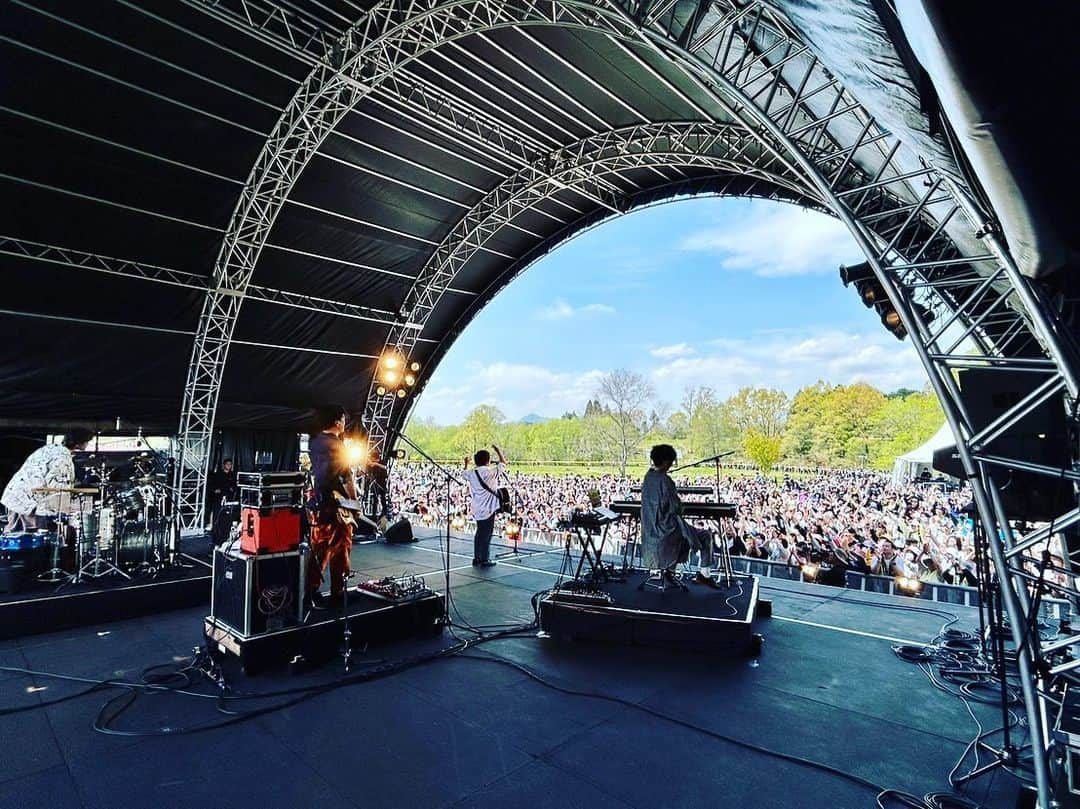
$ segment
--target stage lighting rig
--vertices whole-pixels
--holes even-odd
[[[375,393],[379,396],[385,396],[389,395],[404,399],[408,394],[409,390],[417,384],[421,364],[417,360],[410,361],[395,349],[388,349],[379,360],[376,372],[376,382]]]
[[[845,287],[853,284],[863,303],[866,307],[874,309],[879,316],[883,326],[899,340],[903,340],[908,334],[899,314],[867,261],[856,265],[848,266],[841,265],[839,269],[841,279]],[[927,307],[914,302],[912,306],[915,313],[922,321],[928,323],[934,319],[934,313]]]

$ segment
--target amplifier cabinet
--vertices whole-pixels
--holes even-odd
[[[262,554],[289,551],[296,549],[300,543],[302,523],[300,509],[281,509],[263,510],[244,506],[241,510],[241,548],[244,552]]]
[[[296,625],[302,622],[307,555],[297,550],[287,552],[252,555],[239,550],[218,548],[214,551],[211,602],[211,616],[247,637]]]

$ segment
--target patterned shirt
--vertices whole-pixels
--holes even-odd
[[[0,501],[9,511],[19,514],[51,515],[62,509],[69,498],[65,495],[34,494],[32,489],[43,487],[70,487],[76,477],[71,451],[61,444],[45,445],[34,451],[6,486]]]

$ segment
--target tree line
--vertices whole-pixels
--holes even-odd
[[[887,394],[868,384],[833,385],[820,381],[791,395],[778,389],[747,387],[722,400],[708,385],[686,387],[677,407],[657,397],[654,387],[639,373],[618,369],[604,376],[581,413],[567,412],[560,417],[532,423],[509,422],[497,407],[483,404],[473,409],[459,425],[441,426],[430,420],[414,420],[406,427],[410,438],[437,458],[455,460],[496,442],[513,461],[538,464],[565,463],[611,466],[622,473],[646,463],[647,449],[655,443],[671,443],[687,461],[732,451],[731,461],[748,462],[766,473],[779,463],[805,466],[890,468],[896,457],[922,444],[941,426],[945,416],[932,392],[903,389]]]

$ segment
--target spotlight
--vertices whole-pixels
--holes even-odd
[[[381,376],[382,381],[389,386],[393,386],[397,384],[400,379],[400,374],[394,370],[385,370]]]
[[[399,389],[398,388],[397,393],[398,398],[404,398],[407,394],[406,390],[404,389]]]
[[[376,387],[376,394],[380,396],[387,394],[387,388],[381,384]]]
[[[411,373],[407,373],[404,377],[404,381],[407,386],[411,386],[415,385],[416,381],[416,377]]]
[[[368,455],[368,448],[366,442],[361,440],[346,439],[345,444],[347,459],[351,466],[358,466],[366,460]]]
[[[923,588],[923,583],[917,578],[901,575],[895,579],[896,585],[903,593],[914,596],[920,594]]]
[[[821,567],[815,563],[806,563],[801,566],[802,577],[804,581],[811,582],[816,582]]]
[[[406,458],[406,451],[403,449],[396,449],[391,452],[391,457],[398,460],[402,460]]]
[[[409,370],[415,373],[420,371],[421,367],[420,363],[416,361],[412,361],[409,366]]]
[[[504,536],[509,540],[513,542],[519,541],[521,537],[521,523],[515,518],[509,518],[505,524],[504,529]]]
[[[397,354],[389,353],[382,357],[382,362],[384,369],[391,370],[398,368],[402,363],[401,359]]]

